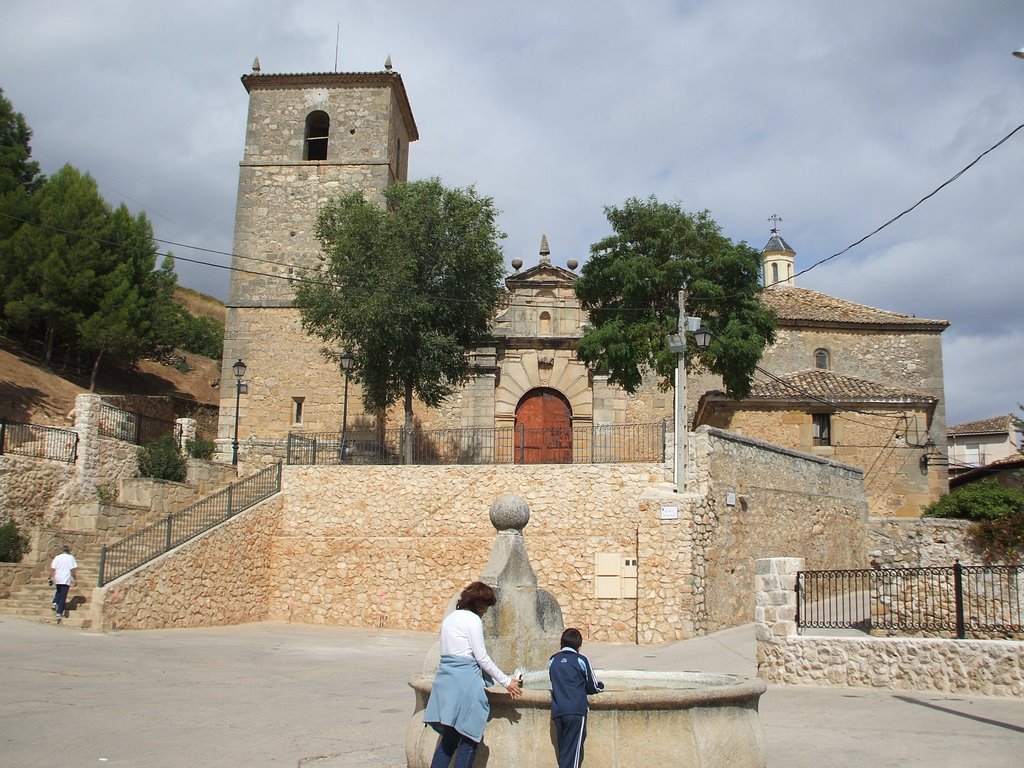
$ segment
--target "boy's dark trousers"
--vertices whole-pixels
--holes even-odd
[[[583,746],[586,736],[586,715],[562,715],[553,718],[556,734],[558,768],[579,768],[583,760]]]

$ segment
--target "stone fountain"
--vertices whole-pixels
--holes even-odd
[[[596,669],[597,676],[606,684],[604,693],[591,697],[584,765],[588,768],[624,768],[662,766],[705,768],[765,768],[763,733],[758,716],[758,700],[766,688],[764,681],[690,672],[645,672]],[[528,557],[523,531],[529,520],[529,507],[524,499],[508,494],[491,505],[490,518],[497,532],[488,563],[479,579],[495,588],[499,602],[485,615],[484,630],[488,654],[505,673],[524,669],[524,695],[514,700],[500,687],[487,690],[491,715],[474,765],[478,768],[548,768],[555,763],[546,661],[557,649],[564,622],[556,599],[539,587]],[[409,681],[417,700],[405,739],[408,768],[429,768],[438,737],[422,720],[440,653],[436,645],[425,661],[423,674]],[[447,611],[454,610],[456,598],[452,598]]]

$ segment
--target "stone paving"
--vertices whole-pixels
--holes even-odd
[[[0,767],[131,768],[301,766],[305,768],[394,768],[404,765],[404,737],[414,701],[406,680],[418,671],[435,638],[432,633],[363,630],[275,623],[216,628],[97,633],[0,616]],[[1020,768],[1024,751],[1024,700],[850,689],[771,686],[760,702],[770,768],[897,766]],[[677,670],[754,675],[753,627],[749,625],[688,641],[655,646],[585,643],[583,649],[598,668]]]

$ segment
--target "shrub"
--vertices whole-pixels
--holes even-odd
[[[180,452],[175,438],[169,434],[165,434],[147,444],[138,451],[139,476],[157,479],[180,482],[185,480],[187,472],[187,462]]]
[[[209,460],[215,451],[216,447],[214,442],[201,437],[197,437],[194,439],[186,440],[185,446],[188,454],[194,458],[204,460]]]
[[[925,508],[924,517],[933,517],[973,520],[973,525],[968,528],[968,535],[988,560],[1017,561],[1024,552],[1024,492],[1013,488],[1002,486],[994,478],[964,485]]]
[[[18,563],[29,548],[28,538],[20,533],[14,521],[10,520],[0,525],[0,562]]]
[[[1024,492],[998,484],[995,479],[988,479],[962,486],[925,508],[924,517],[933,517],[972,520],[970,521],[998,520],[1013,514],[1024,514]]]

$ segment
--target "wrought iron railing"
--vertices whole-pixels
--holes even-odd
[[[1024,634],[1024,566],[963,566],[957,561],[952,567],[943,567],[802,571],[797,576],[797,624],[799,628],[854,629],[876,632],[983,638],[1018,637]]]
[[[103,548],[101,554],[98,585],[102,586],[189,540],[280,491],[281,485],[281,462],[230,485],[226,488],[174,513],[159,521]]]
[[[103,403],[99,407],[99,435],[109,437],[142,446],[165,434],[175,433],[176,425],[174,421],[165,420],[129,411]]]
[[[408,434],[404,429],[349,429],[342,433],[289,433],[286,450],[286,464],[537,464],[661,462],[665,458],[666,422],[648,424],[579,426],[565,429],[531,429],[524,427],[415,430]],[[411,461],[406,460],[407,453],[411,454]]]
[[[74,464],[76,460],[79,437],[76,431],[54,427],[15,422],[0,419],[0,455],[11,454],[55,460]]]

